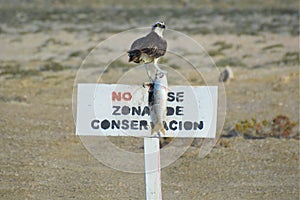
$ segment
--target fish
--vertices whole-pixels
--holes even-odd
[[[167,97],[168,87],[167,76],[167,72],[160,70],[158,70],[155,75],[155,78],[153,82],[150,86],[148,92],[149,96],[148,97],[148,102],[150,110],[150,115],[152,123],[152,127],[151,134],[157,133],[160,132],[165,135],[166,131],[164,127],[164,121],[166,120],[167,106]]]

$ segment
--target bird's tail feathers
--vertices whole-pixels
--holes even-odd
[[[132,62],[139,63],[140,61],[141,51],[139,50],[130,50],[129,52],[128,50],[129,62],[134,61]]]

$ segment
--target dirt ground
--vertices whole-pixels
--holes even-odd
[[[80,23],[71,20],[75,12],[51,11],[47,13],[49,18],[44,19],[38,11],[32,12],[27,9],[7,14],[7,19],[1,19],[0,48],[0,137],[0,199],[145,199],[144,174],[123,172],[107,167],[92,156],[84,146],[79,137],[75,136],[75,127],[72,110],[73,106],[72,98],[75,79],[81,62],[98,43],[122,29],[136,28],[147,22],[133,18],[129,26],[118,26],[124,22],[118,21],[108,28],[107,23],[93,22],[84,23],[89,15],[89,11],[82,11],[81,15],[76,15]],[[202,24],[212,19],[212,25],[206,27],[209,32],[196,33],[191,30],[199,28],[195,20],[188,27],[190,32],[183,32],[199,42],[210,55],[221,71],[226,65],[230,66],[234,74],[234,79],[225,85],[227,110],[221,138],[206,158],[199,156],[200,141],[193,143],[181,157],[170,165],[162,169],[162,190],[164,199],[299,199],[299,53],[299,31],[299,27],[291,29],[282,25],[280,29],[270,26],[264,30],[258,29],[254,35],[251,31],[256,31],[254,24],[244,33],[240,32],[239,22],[252,23],[251,19],[266,13],[258,11],[257,15],[249,14],[238,20],[239,15],[235,16],[220,12],[216,13],[210,12]],[[278,115],[287,116],[294,125],[288,138],[266,137],[262,139],[246,139],[244,133],[240,133],[236,136],[226,137],[241,121],[254,119],[259,122],[266,121],[270,123]],[[96,77],[104,71],[104,57],[99,56],[80,72],[91,82],[97,82]],[[278,18],[280,14],[279,4],[275,3],[277,10],[266,14],[271,24],[290,22],[294,27],[295,13],[285,8],[284,17]],[[122,58],[104,73],[106,78],[113,81],[134,66],[126,63]],[[189,82],[195,85],[204,83],[191,72],[172,62],[170,53],[162,62],[186,75]],[[141,152],[142,139],[115,139],[111,140],[117,145]],[[169,44],[183,45],[177,37],[169,38]],[[173,29],[184,30],[181,23],[170,20],[174,25]],[[184,52],[187,58],[197,61],[197,57],[190,52]],[[109,8],[115,12],[119,11],[128,17],[126,9],[118,8]],[[223,23],[226,32],[220,33],[214,28]],[[203,66],[203,71],[209,74],[211,66]],[[114,55],[115,49],[106,49],[108,55]],[[182,22],[186,23],[190,20],[182,18]],[[11,9],[1,7],[2,11]],[[212,75],[206,79],[215,79]]]

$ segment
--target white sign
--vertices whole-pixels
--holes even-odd
[[[152,137],[151,132],[151,127],[150,110],[148,106],[148,89],[138,85],[106,84],[78,84],[76,135],[95,136],[125,136],[148,137]],[[217,108],[217,86],[169,86],[166,119],[164,124],[166,131],[165,137],[182,137],[215,138],[216,132]]]

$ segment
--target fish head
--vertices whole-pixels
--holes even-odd
[[[165,71],[157,71],[155,76],[154,85],[155,83],[160,85],[166,87],[168,86],[167,77],[167,72]]]

